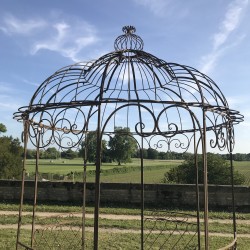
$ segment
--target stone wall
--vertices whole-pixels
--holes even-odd
[[[186,206],[195,207],[196,198],[195,185],[183,185],[161,184],[144,184],[144,195],[146,204],[155,205],[181,207]],[[38,201],[69,202],[81,202],[83,194],[82,189],[83,191],[82,183],[62,182],[47,182],[38,182]],[[140,204],[141,191],[140,184],[116,183],[101,183],[101,202],[106,203]],[[231,207],[231,203],[232,199],[230,186],[216,185],[209,185],[209,206],[219,208]],[[19,201],[20,197],[21,181],[9,180],[0,180],[0,201]],[[235,186],[235,198],[236,206],[241,209],[250,210],[250,187],[242,186]],[[34,181],[25,181],[25,200],[32,200],[34,195]],[[94,202],[94,191],[95,187],[94,183],[87,183],[87,187],[86,198],[87,202]],[[202,187],[200,187],[200,199],[202,205],[203,197]]]

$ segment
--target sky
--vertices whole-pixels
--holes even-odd
[[[144,50],[168,62],[173,62],[191,66],[206,74],[214,80],[223,92],[231,109],[240,111],[244,116],[244,122],[235,126],[236,143],[234,153],[250,153],[250,33],[250,0],[212,0],[208,1],[200,0],[185,1],[177,0],[129,0],[125,1],[111,0],[98,0],[94,1],[76,0],[69,1],[53,0],[34,1],[30,0],[1,0],[0,19],[0,122],[6,125],[8,132],[5,134],[20,138],[22,130],[22,124],[13,119],[13,114],[20,107],[28,105],[33,94],[40,84],[48,77],[61,68],[76,62],[92,60],[114,50],[113,44],[116,37],[122,34],[122,27],[126,25],[132,25],[136,27],[137,33],[144,41]]]

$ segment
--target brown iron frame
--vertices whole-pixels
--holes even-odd
[[[13,116],[19,121],[23,121],[24,127],[23,137],[24,145],[24,153],[22,186],[17,235],[16,248],[23,247],[30,249],[34,249],[34,240],[36,209],[36,202],[38,190],[39,150],[51,145],[57,145],[60,149],[78,148],[87,137],[86,135],[91,131],[97,131],[94,227],[94,250],[98,249],[99,230],[100,180],[102,141],[103,135],[113,136],[115,131],[110,127],[111,122],[116,126],[118,122],[117,116],[122,112],[125,118],[124,124],[131,129],[131,133],[138,143],[140,149],[141,171],[141,249],[144,249],[144,171],[143,146],[161,148],[164,141],[169,149],[172,144],[185,152],[189,149],[193,139],[195,159],[194,165],[198,171],[197,158],[198,150],[202,151],[204,170],[204,222],[205,250],[209,249],[208,208],[207,153],[207,133],[212,133],[213,137],[210,141],[210,147],[228,151],[231,156],[232,193],[234,246],[236,246],[236,226],[234,196],[232,151],[234,144],[234,137],[233,126],[244,120],[243,116],[237,111],[229,109],[226,99],[218,87],[211,79],[194,68],[174,63],[168,63],[148,53],[143,51],[143,40],[135,34],[135,27],[126,25],[123,29],[124,33],[115,40],[115,51],[107,54],[95,61],[86,63],[79,63],[60,69],[42,83],[33,96],[28,106],[20,108]],[[31,241],[30,246],[25,246],[20,240],[24,194],[26,159],[28,140],[37,150]],[[83,166],[83,198],[82,221],[82,249],[84,249],[85,233],[85,207],[86,185],[87,151],[85,151]],[[200,229],[200,217],[199,182],[197,173],[196,184],[198,249],[201,249]],[[181,112],[186,112],[191,120],[189,127],[185,127],[182,117]],[[175,111],[174,120],[167,114]],[[180,140],[178,136],[183,136],[187,142],[187,144]],[[149,129],[146,117],[151,121]],[[96,126],[90,126],[92,121]]]

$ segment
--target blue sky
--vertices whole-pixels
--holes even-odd
[[[22,125],[11,118],[13,113],[21,106],[26,106],[38,86],[49,76],[62,67],[80,61],[95,59],[104,54],[114,50],[113,45],[115,38],[122,33],[121,29],[125,25],[133,25],[144,41],[144,50],[168,62],[175,62],[191,66],[210,76],[219,86],[229,102],[230,108],[238,110],[245,116],[245,121],[235,127],[236,137],[236,146],[234,152],[250,153],[250,146],[250,59],[250,4],[248,0],[213,0],[209,1],[195,0],[190,1],[172,0],[129,0],[125,1],[109,0],[86,1],[82,0],[63,1],[55,0],[51,1],[13,0],[1,0],[0,20],[0,122],[7,126],[8,134],[19,138],[22,130]]]

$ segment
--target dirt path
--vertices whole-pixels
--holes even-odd
[[[140,220],[140,216],[136,215],[124,215],[104,214],[100,214],[100,218],[104,219],[115,220]],[[67,217],[71,216],[76,217],[80,217],[83,215],[80,213],[69,213],[47,212],[38,212],[35,214],[39,217]],[[99,228],[99,232],[110,233],[131,233],[140,234],[142,231],[135,229],[129,229],[107,228]],[[74,226],[61,226],[57,227],[52,225],[36,225],[36,229],[40,229],[63,230],[69,230],[78,231],[82,228]],[[209,222],[210,223],[232,224],[232,220],[226,219],[210,219]],[[170,230],[163,231],[155,230],[150,233],[160,234],[158,233],[171,234],[179,234],[183,231],[174,232]],[[0,229],[17,229],[17,224],[7,224],[5,225],[0,225]],[[3,215],[11,216],[12,215],[18,215],[18,211],[0,211],[0,216]],[[210,236],[227,237],[232,237],[232,234],[226,233],[213,233],[209,233]],[[250,220],[237,220],[237,224],[241,224],[250,225]],[[250,238],[250,234],[238,234],[238,237],[243,238]],[[26,229],[30,230],[32,225],[22,225],[22,229]],[[93,232],[93,227],[85,227],[85,230],[89,232]],[[196,222],[196,218],[187,218],[187,221],[190,222]],[[172,219],[179,220],[181,221],[186,218],[180,217],[172,217]],[[94,218],[93,214],[86,213],[86,218]],[[32,212],[22,212],[23,215],[32,215]],[[148,230],[144,230],[144,233],[147,234],[151,231]],[[154,218],[149,216],[145,216],[144,218],[150,218],[148,219]],[[195,232],[188,232],[191,234],[195,234]]]
[[[140,230],[132,229],[128,229],[108,228],[99,228],[99,232],[106,233],[116,233],[120,234],[125,233],[123,234],[131,233],[140,234],[141,232]],[[58,227],[54,226],[50,226],[36,225],[35,229],[58,230],[67,230],[78,231],[82,228],[79,227],[73,226],[62,226]],[[156,230],[153,231],[149,230],[144,230],[144,234],[152,233],[155,234],[171,234],[176,235],[183,234],[186,232],[181,230],[175,231],[168,230],[164,231]],[[226,233],[214,233],[210,232],[209,234],[210,236],[223,237],[228,237],[232,238],[233,236],[232,234]],[[5,225],[0,225],[0,229],[17,229],[17,225],[12,224],[9,224]],[[237,237],[240,238],[250,238],[250,234],[238,234]],[[22,225],[22,229],[31,230],[31,225]],[[92,232],[94,231],[93,227],[85,227],[86,232]],[[190,236],[190,234],[196,234],[196,232],[188,232]],[[202,233],[201,231],[201,235],[204,235],[203,231]]]
[[[100,218],[104,219],[115,220],[139,220],[142,218],[138,215],[125,215],[105,214],[100,214]],[[36,212],[37,217],[67,217],[71,216],[76,217],[80,217],[83,215],[80,213],[69,213],[49,212]],[[228,219],[211,219],[210,218],[209,223],[232,224],[232,220]],[[192,218],[174,217],[170,217],[173,219],[181,221],[184,219],[187,219],[187,222],[196,222],[196,218]],[[18,215],[18,211],[0,211],[0,215]],[[241,224],[250,225],[250,220],[237,220],[237,224]],[[86,218],[90,219],[95,218],[93,214],[86,213]],[[23,215],[32,215],[32,212],[22,212]],[[151,216],[144,216],[144,218],[154,218]],[[200,221],[203,222],[202,218]]]

